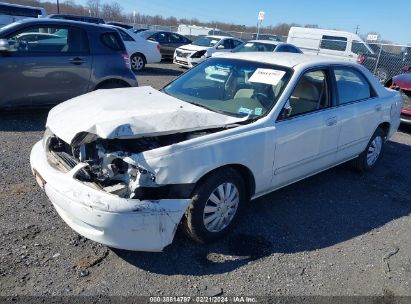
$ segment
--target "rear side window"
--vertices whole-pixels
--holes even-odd
[[[103,44],[112,50],[117,51],[125,51],[125,48],[123,42],[122,42],[120,37],[119,34],[118,34],[114,32],[108,32],[110,33],[105,33],[101,35],[101,40]]]
[[[369,83],[361,73],[353,69],[347,68],[341,69],[335,69],[334,73],[336,81],[339,100],[339,104],[344,104],[374,97],[373,91],[371,88]]]
[[[331,36],[323,35],[321,40],[320,47],[322,49],[334,50],[339,51],[345,51],[347,46],[347,38],[345,37],[335,36]]]
[[[89,53],[89,48],[87,35],[85,31],[81,29],[63,26],[46,26],[41,25],[29,27],[9,35],[8,40],[12,52],[21,53],[39,53],[59,55],[70,54],[84,54]]]

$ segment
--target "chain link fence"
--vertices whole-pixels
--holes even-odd
[[[329,37],[329,39],[317,39],[302,37],[292,37],[282,36],[261,32],[258,37],[260,39],[289,42],[297,46],[305,53],[321,55],[332,57],[359,63],[369,69],[377,78],[380,82],[384,84],[389,81],[392,77],[405,71],[407,66],[411,66],[411,45],[405,45],[370,42],[367,43],[342,37]],[[135,24],[133,28],[140,29],[148,29],[175,32],[185,36],[192,40],[199,36],[212,35],[219,35],[235,37],[245,41],[257,38],[257,33],[230,31],[223,31],[205,27],[184,25],[176,26]]]

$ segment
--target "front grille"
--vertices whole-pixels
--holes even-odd
[[[177,60],[175,60],[175,62],[183,65],[187,65],[188,67],[188,63],[183,61]]]

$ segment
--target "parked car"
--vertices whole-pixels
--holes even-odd
[[[246,42],[245,42],[234,49],[230,52],[236,53],[234,52],[280,52],[299,53],[303,53],[299,48],[291,44],[276,41],[268,40],[251,40]],[[216,52],[211,55],[214,56],[218,56],[225,53]]]
[[[136,34],[137,34],[144,31],[148,30],[150,29],[144,28],[139,28],[137,29],[133,29],[132,31]]]
[[[411,65],[411,47],[406,47],[399,53],[392,53],[384,51],[374,54],[364,53],[357,57],[357,62],[363,65],[373,72],[375,71],[375,74],[378,80],[383,84],[384,84],[394,76],[400,73],[403,67],[407,65]]]
[[[357,59],[358,55],[367,53],[374,54],[373,50],[356,34],[348,32],[315,28],[291,27],[287,38],[287,42],[299,47],[304,53],[311,54],[321,55],[333,58],[355,62]]]
[[[205,59],[209,57],[215,52],[229,52],[244,42],[236,38],[224,36],[218,36],[210,35],[208,36],[198,37],[195,41],[190,44],[182,46],[176,49],[173,58],[173,62],[177,65],[190,68],[205,60]]]
[[[282,42],[283,41],[281,37],[277,35],[269,34],[265,34],[261,33],[257,34],[258,33],[253,33],[252,36],[253,36],[253,40],[266,40]],[[257,37],[258,35],[258,39]]]
[[[119,27],[123,28],[127,30],[129,30],[133,29],[133,26],[128,24],[123,23],[119,22],[110,21],[106,22],[106,24]]]
[[[48,18],[55,19],[60,19],[77,21],[90,23],[99,24],[105,24],[105,21],[101,18],[86,16],[77,15],[63,14],[52,14],[48,16]]]
[[[55,104],[94,90],[106,88],[137,86],[137,80],[130,68],[130,63],[124,44],[116,30],[88,23],[53,19],[25,19],[8,26],[0,30],[0,107],[37,106]]]
[[[401,91],[404,100],[404,104],[403,108],[401,112],[401,122],[405,124],[411,124],[411,67],[407,66],[403,68],[404,73],[393,77],[391,80],[386,83],[386,87]]]
[[[138,35],[143,38],[147,40],[158,42],[160,46],[160,51],[163,59],[173,59],[173,55],[176,49],[176,48],[180,47],[184,45],[190,44],[193,42],[191,40],[183,36],[176,33],[164,31],[147,30],[139,33]]]
[[[159,251],[172,242],[178,224],[195,241],[206,242],[223,236],[232,228],[247,205],[248,201],[344,162],[351,160],[354,167],[361,171],[371,170],[377,163],[383,151],[384,144],[396,131],[399,125],[402,100],[398,92],[384,88],[367,69],[354,63],[332,60],[323,57],[286,53],[230,53],[220,57],[210,58],[182,75],[160,91],[147,87],[92,92],[63,103],[50,111],[43,140],[33,147],[30,158],[33,173],[62,218],[70,227],[85,237],[112,247],[134,250]]]
[[[119,33],[125,44],[128,53],[130,57],[131,67],[133,71],[140,71],[144,69],[146,64],[161,62],[161,58],[160,47],[158,43],[153,41],[148,41],[143,38],[132,32],[132,30],[127,30],[123,28],[115,26],[110,26],[117,29]]]

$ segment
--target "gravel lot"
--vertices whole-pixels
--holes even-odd
[[[354,172],[345,164],[263,197],[250,204],[247,215],[242,218],[241,225],[226,239],[208,246],[191,243],[179,230],[173,244],[162,253],[147,253],[113,250],[83,238],[72,231],[59,217],[31,175],[29,163],[30,148],[41,138],[48,110],[0,112],[0,295],[179,295],[210,295],[222,293],[228,295],[411,295],[411,128],[402,128],[386,146],[384,156],[373,172],[361,175]],[[184,71],[168,63],[148,66],[147,70],[138,77],[140,85],[150,85],[158,89]]]

